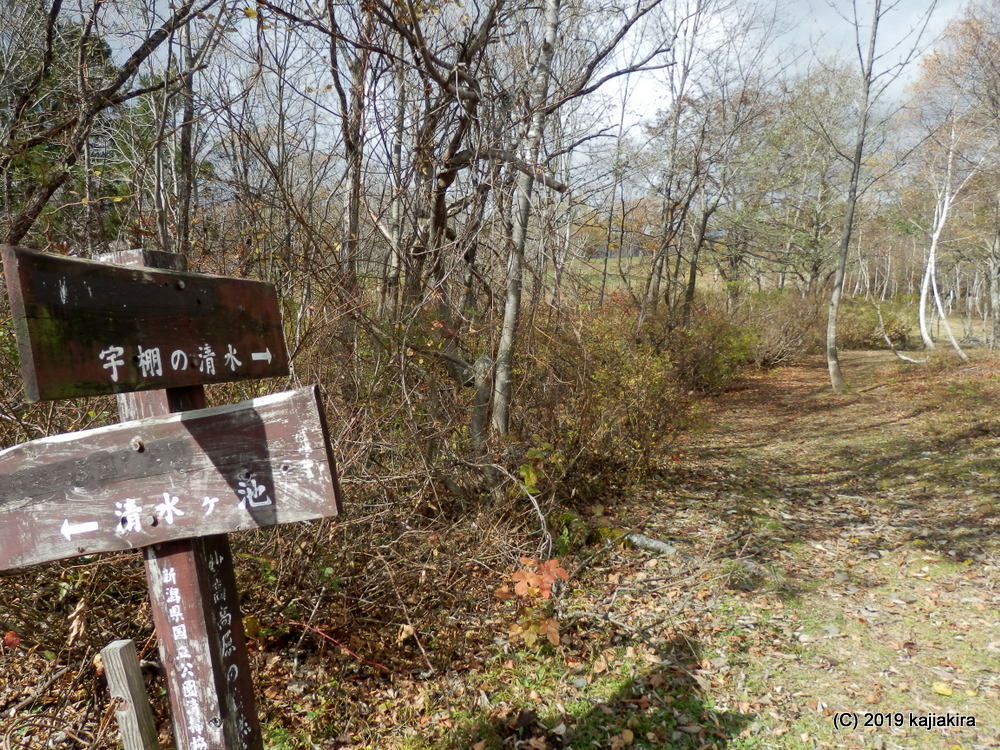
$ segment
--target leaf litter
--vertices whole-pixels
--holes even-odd
[[[398,620],[376,640],[362,632],[345,639],[352,652],[330,646],[302,654],[264,638],[252,657],[271,749],[305,748],[716,748],[1000,748],[1000,589],[998,452],[1000,387],[993,365],[968,368],[939,361],[923,368],[906,367],[884,352],[845,354],[845,372],[857,391],[839,396],[829,392],[824,364],[819,358],[747,378],[740,389],[704,402],[704,425],[675,444],[657,479],[638,490],[607,498],[593,514],[600,524],[622,532],[553,560],[525,558],[507,571],[476,570],[461,583],[471,604],[442,622]],[[21,632],[10,631],[3,638],[0,730],[37,742],[59,729],[62,747],[106,747],[114,735],[110,712],[79,716],[99,681],[86,671],[92,654],[83,654],[78,667],[53,670],[58,654],[23,647]],[[862,716],[973,716],[976,727],[883,726],[837,730],[832,718],[844,710]],[[41,673],[64,683],[62,703],[45,697],[52,683],[31,683]],[[369,656],[390,664],[391,670],[370,668]],[[87,628],[81,603],[74,623]],[[427,563],[428,585],[434,585],[434,565]],[[634,545],[628,537],[662,543]]]

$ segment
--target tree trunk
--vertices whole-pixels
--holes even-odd
[[[509,429],[510,410],[512,394],[512,363],[520,310],[524,253],[527,236],[531,197],[535,176],[523,171],[517,177],[517,204],[510,247],[504,315],[497,351],[493,398],[492,427],[497,434],[506,434]],[[545,120],[545,102],[547,98],[551,64],[554,54],[560,15],[560,0],[545,0],[545,36],[539,56],[531,93],[531,119],[525,143],[529,166],[535,167],[538,159]]]
[[[344,284],[349,288],[356,288],[359,265],[358,249],[359,245],[363,151],[363,127],[366,101],[365,96],[365,83],[367,79],[370,50],[369,45],[374,25],[373,14],[363,8],[360,12],[365,16],[360,29],[361,38],[346,66],[350,72],[349,91],[343,91],[340,68],[342,64],[339,59],[340,29],[333,0],[327,0],[327,15],[331,31],[329,47],[331,73],[340,104],[341,113],[341,132],[343,140],[347,188],[344,195],[344,231],[342,236],[340,254],[343,265]]]
[[[627,76],[624,86],[622,105],[620,110],[614,160],[612,189],[609,204],[605,235],[605,248],[598,305],[603,306],[606,292],[608,269],[612,240],[616,198],[619,186],[623,181],[621,155],[624,127],[625,108],[628,94],[628,80]],[[620,262],[622,246],[619,241],[618,252]]]
[[[947,312],[943,307],[936,280],[936,273],[932,267],[931,274],[931,285],[938,315],[948,337],[950,343],[957,354],[963,361],[968,361],[968,357],[962,349],[955,337],[949,322]]]
[[[708,221],[719,204],[719,199],[716,199],[711,207],[704,210],[700,219],[694,245],[692,249],[687,280],[682,307],[682,326],[689,325],[696,288],[698,259],[706,238]]]
[[[994,350],[1000,343],[1000,237],[994,237],[989,263],[990,314],[991,321],[989,347]]]
[[[394,112],[392,150],[390,171],[392,188],[391,209],[391,239],[389,246],[382,290],[382,304],[381,309],[384,316],[388,312],[389,319],[396,320],[399,306],[399,285],[403,247],[403,207],[402,158],[406,108],[406,70],[402,62],[396,62],[396,107]],[[400,36],[397,53],[401,61],[405,50],[404,41]]]
[[[861,107],[858,130],[852,162],[852,167],[838,257],[829,307],[826,337],[826,355],[832,389],[838,393],[845,391],[845,384],[840,365],[837,344],[838,316],[843,290],[847,259],[850,247],[858,190],[860,171],[870,114],[870,94],[878,28],[881,12],[881,0],[875,0],[866,58],[863,63]]]
[[[928,307],[934,263],[934,254],[936,250],[936,242],[932,241],[921,282],[918,309],[918,324],[922,343],[926,349],[935,349],[935,344],[928,323]]]
[[[193,148],[194,110],[193,72],[194,64],[190,26],[185,26],[183,32],[182,57],[186,72],[181,81],[182,113],[182,122],[180,128],[179,159],[179,171],[176,188],[177,198],[175,252],[188,257],[190,238],[192,195],[195,176]]]

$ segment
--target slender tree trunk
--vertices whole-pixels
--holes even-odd
[[[493,398],[492,427],[497,434],[506,434],[509,429],[510,412],[512,393],[512,362],[520,311],[523,265],[534,176],[525,172],[519,172],[517,180],[517,204],[509,253],[507,284],[504,313],[496,359]],[[560,17],[560,0],[545,0],[545,35],[537,63],[531,94],[532,113],[525,144],[529,164],[533,166],[537,164],[545,120],[544,104],[547,98],[551,64],[554,54]]]
[[[367,78],[370,52],[369,44],[374,24],[374,18],[371,12],[362,8],[360,12],[364,15],[361,28],[361,38],[352,58],[346,64],[350,72],[349,91],[345,92],[341,81],[339,39],[340,30],[333,0],[328,0],[327,5],[328,22],[332,31],[329,46],[331,71],[341,108],[341,131],[344,143],[347,189],[344,195],[344,231],[341,242],[341,254],[345,284],[349,287],[356,287],[359,268],[359,244],[362,177],[364,116],[365,112],[365,85]]]
[[[571,256],[575,209],[574,203],[570,200],[567,205],[565,216],[565,225],[560,248],[557,251],[554,260],[554,269],[552,291],[550,304],[557,312],[561,305],[561,286],[566,264]],[[573,152],[571,148],[561,160],[561,169],[563,177],[563,183],[569,185],[572,180],[572,162]]]
[[[947,336],[954,350],[963,361],[968,361],[968,357],[961,348],[953,333],[952,329],[948,320],[948,312],[944,309],[936,280],[936,275],[932,270],[931,275],[931,284],[934,298],[939,318],[945,330]]]
[[[95,257],[94,241],[95,237],[95,223],[94,204],[92,192],[92,182],[93,166],[91,160],[90,144],[89,139],[84,144],[82,153],[84,170],[83,179],[85,213],[85,243],[86,257],[91,258]]]
[[[989,346],[992,350],[1000,344],[1000,236],[994,236],[989,261],[989,283],[990,297],[989,312],[991,317],[990,336]]]
[[[192,48],[190,26],[185,26],[182,33],[183,40],[181,58],[186,71],[182,79],[181,94],[183,102],[179,149],[179,170],[176,189],[177,199],[175,251],[187,256],[189,251],[191,218],[192,194],[195,175],[193,152],[194,106],[194,93],[193,89],[194,75],[194,58]]]
[[[991,321],[989,347],[992,349],[1000,346],[1000,190],[994,194],[994,224],[996,228],[991,241],[988,257],[989,312]]]
[[[553,284],[550,305],[557,310],[561,307],[561,284],[565,266],[570,255],[574,212],[574,207],[570,205],[567,211],[565,229],[560,247],[554,260],[554,267]]]
[[[933,277],[937,244],[937,236],[932,236],[925,267],[921,282],[918,306],[918,323],[922,343],[927,350],[936,348],[930,329],[928,321],[928,313],[931,288],[931,281]]]
[[[391,183],[393,192],[391,202],[391,240],[389,248],[382,292],[382,313],[389,313],[390,319],[395,320],[398,313],[399,301],[399,285],[403,247],[403,202],[402,159],[406,106],[406,70],[402,62],[396,62],[396,108],[394,114],[391,165]],[[401,61],[405,50],[404,39],[399,37],[397,53]]]
[[[707,207],[702,213],[690,258],[687,282],[683,299],[681,319],[684,326],[689,325],[696,288],[698,263],[700,252],[705,242],[708,222],[719,204],[719,198],[717,198],[711,207]]]
[[[622,180],[622,172],[621,155],[624,125],[625,108],[627,97],[628,78],[626,78],[622,104],[619,114],[619,119],[614,160],[612,189],[609,206],[605,235],[605,249],[598,305],[603,306],[605,297],[614,220],[616,197],[619,186]],[[619,242],[618,252],[620,261],[622,247]]]
[[[953,187],[954,160],[957,138],[955,126],[953,122],[950,129],[950,138],[946,155],[946,165],[943,183],[935,189],[935,206],[925,271],[921,286],[921,291],[918,315],[922,340],[927,348],[933,348],[933,344],[926,321],[928,296],[932,293],[939,318],[954,349],[963,360],[967,360],[967,355],[962,351],[955,338],[947,319],[947,314],[939,294],[936,276],[936,257],[942,233],[950,214],[950,210],[956,197],[966,184],[978,170],[978,164],[968,171],[957,187]]]
[[[858,192],[859,179],[870,114],[870,98],[877,34],[881,13],[881,0],[875,0],[867,51],[863,69],[861,106],[858,130],[852,161],[844,221],[839,246],[839,252],[829,307],[826,337],[826,355],[832,389],[837,392],[843,392],[846,388],[840,365],[837,342],[839,308],[842,298],[847,259],[849,251]]]

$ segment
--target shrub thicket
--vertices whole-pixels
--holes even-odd
[[[759,368],[773,367],[789,363],[799,356],[819,350],[825,334],[825,301],[813,296],[804,296],[789,289],[750,293],[739,301],[738,314],[743,322],[755,335],[755,344],[752,354],[752,364]]]
[[[671,326],[663,341],[663,346],[676,368],[679,381],[690,390],[706,394],[719,393],[731,386],[754,360],[754,353],[759,343],[759,332],[738,317],[727,313],[723,307],[704,303],[693,313],[689,325]]]
[[[603,308],[580,311],[572,319],[554,318],[536,325],[524,362],[518,416],[527,444],[534,446],[531,458],[538,461],[538,452],[542,446],[547,454],[545,475],[569,494],[586,492],[588,483],[620,482],[650,469],[663,449],[691,419],[691,403],[670,351],[634,337],[635,319],[627,309],[613,304]]]
[[[909,345],[913,327],[902,303],[894,302],[880,303],[877,308],[875,303],[861,299],[847,299],[841,307],[838,330],[838,343],[841,348],[861,350],[890,348],[886,341],[886,335],[892,342],[892,347],[898,349],[906,349]]]

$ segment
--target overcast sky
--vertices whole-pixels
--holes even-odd
[[[851,0],[788,0],[787,20],[791,27],[785,36],[786,40],[813,52],[803,57],[836,57],[857,66],[854,29],[850,20],[853,16]],[[879,31],[878,51],[889,51],[918,25],[929,5],[928,0],[899,0],[895,8],[883,18]],[[938,0],[921,43],[922,48],[926,50],[940,35],[950,21],[958,17],[968,0]],[[871,0],[857,0],[858,13],[863,24],[862,44],[867,44],[867,32],[872,6]],[[904,82],[897,87],[897,93],[901,93],[906,81],[911,80],[919,71],[919,64],[912,64],[903,76]],[[912,47],[912,42],[900,44],[895,57],[896,61]],[[883,0],[883,7],[889,5],[888,0]]]
[[[795,60],[790,69],[804,72],[819,60],[837,59],[857,70],[859,66],[854,33],[852,0],[785,0],[778,17],[785,30],[778,38],[775,47],[775,60]],[[912,49],[915,38],[915,27],[919,26],[931,0],[883,0],[883,9],[895,2],[895,7],[884,16],[880,25],[877,51],[886,55],[877,68],[882,70],[896,63]],[[656,74],[648,76],[631,76],[628,83],[630,93],[625,118],[627,125],[636,129],[640,123],[648,122],[662,102],[664,89],[655,83]],[[931,48],[950,21],[958,18],[969,0],[938,0],[920,44],[921,54]],[[602,121],[607,125],[616,125],[624,80],[620,79],[607,87],[605,93],[611,106],[606,109]],[[888,89],[888,96],[901,99],[906,95],[906,87],[920,72],[919,60],[914,60]],[[866,44],[873,0],[855,0],[863,27],[861,33],[863,50]]]

